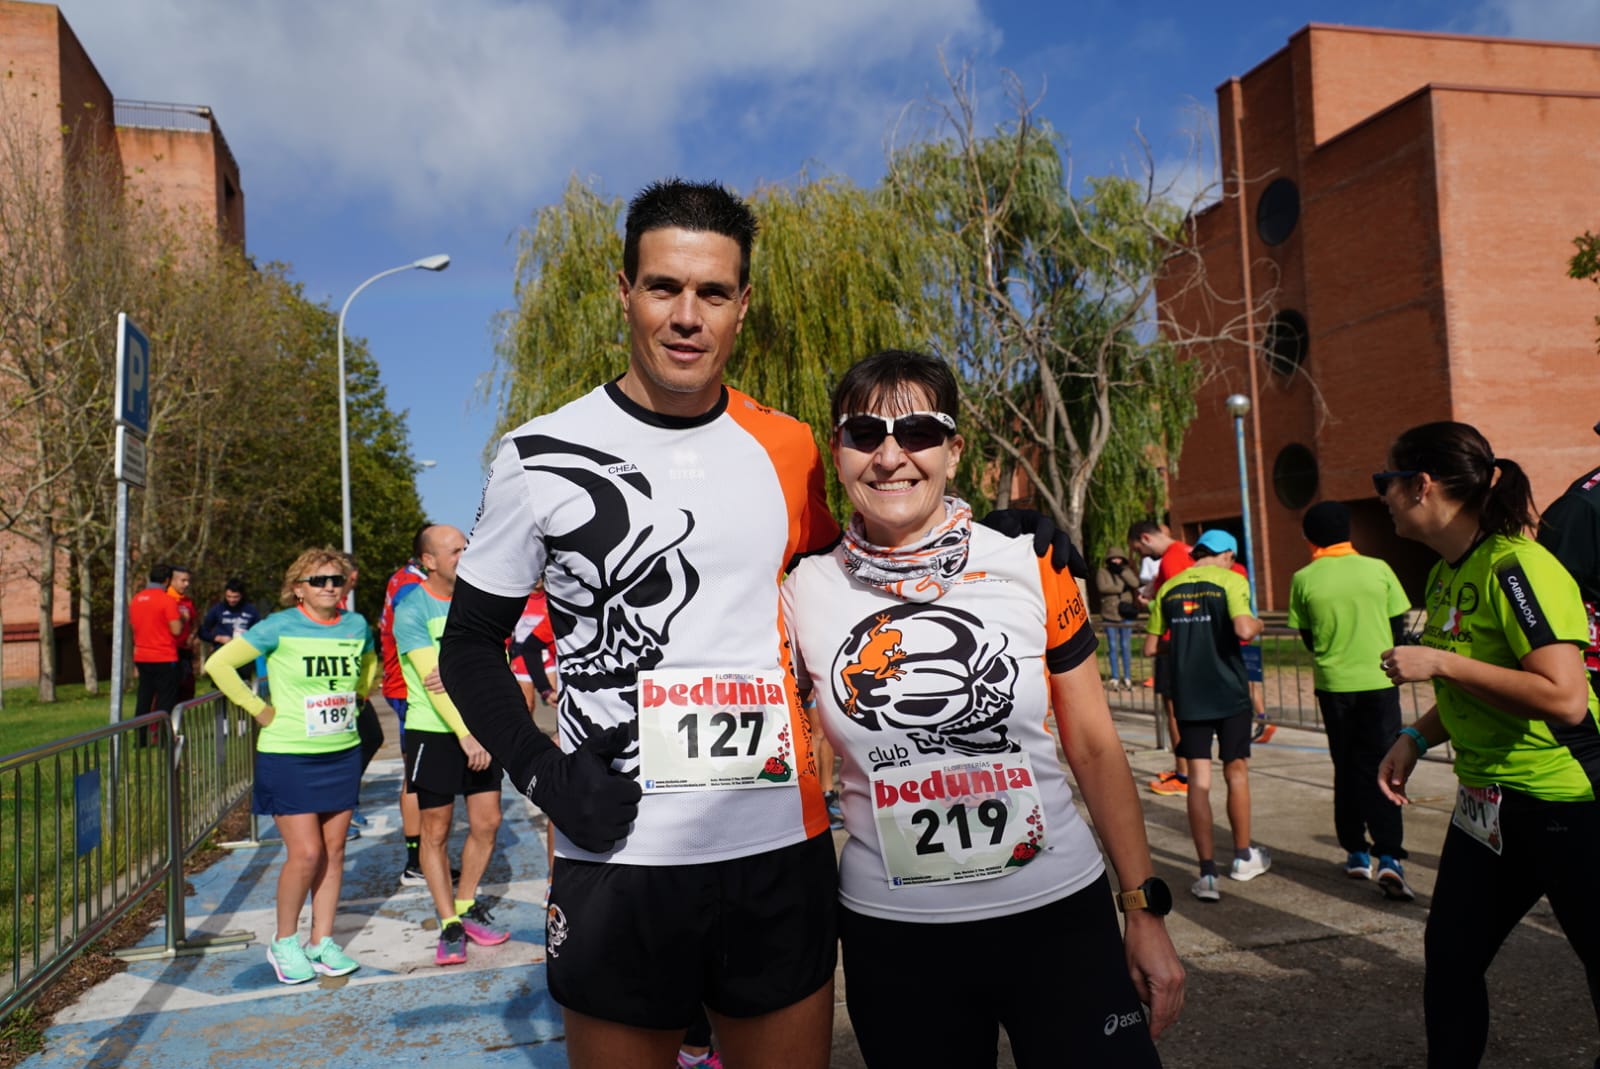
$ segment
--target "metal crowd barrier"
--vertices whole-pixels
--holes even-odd
[[[161,883],[166,883],[164,944],[121,953],[128,959],[207,953],[246,946],[255,933],[237,932],[191,936],[185,931],[183,862],[213,833],[225,815],[251,792],[253,773],[253,734],[249,716],[215,692],[180,704],[170,713],[152,713],[0,758],[0,872],[5,872],[12,898],[9,931],[0,930],[0,959],[6,966],[0,981],[0,1021],[32,1000],[82,952]]]
[[[1283,626],[1267,626],[1257,644],[1262,652],[1262,688],[1266,718],[1271,723],[1320,731],[1324,730],[1314,692],[1312,657],[1297,631]],[[1167,739],[1164,714],[1153,686],[1153,661],[1143,655],[1144,620],[1114,624],[1096,624],[1102,633],[1099,654],[1102,676],[1109,677],[1109,646],[1113,630],[1129,632],[1132,652],[1131,689],[1119,688],[1107,677],[1106,691],[1111,709],[1151,714],[1155,746],[1165,746]],[[1434,701],[1431,684],[1407,684],[1401,688],[1402,720],[1410,724],[1429,709]]]

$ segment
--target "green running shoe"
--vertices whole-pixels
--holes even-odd
[[[317,973],[329,976],[343,976],[355,971],[360,967],[359,963],[347,954],[329,937],[324,937],[318,944],[306,947],[306,956]]]
[[[273,967],[279,982],[286,984],[298,984],[312,980],[316,974],[311,962],[295,936],[291,936],[275,940],[267,947],[267,959]]]

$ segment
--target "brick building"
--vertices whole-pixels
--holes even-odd
[[[1386,447],[1406,426],[1451,418],[1477,425],[1497,451],[1526,467],[1541,507],[1600,459],[1600,442],[1590,428],[1600,416],[1593,286],[1565,276],[1574,236],[1600,223],[1600,47],[1312,25],[1292,35],[1286,47],[1217,89],[1224,198],[1193,218],[1211,299],[1192,291],[1169,301],[1168,315],[1205,334],[1242,308],[1260,308],[1241,338],[1194,353],[1219,369],[1202,390],[1171,489],[1172,519],[1188,536],[1213,525],[1239,531],[1241,512],[1234,429],[1223,399],[1240,392],[1253,401],[1244,426],[1258,586],[1263,607],[1285,609],[1291,574],[1308,560],[1299,520],[1310,503],[1333,498],[1351,505],[1357,547],[1390,560],[1417,599],[1430,556],[1424,548],[1397,538],[1367,476],[1382,468]],[[1161,293],[1178,294],[1181,280],[1168,280]]]
[[[45,157],[36,163],[44,173],[64,174],[77,167],[121,177],[123,192],[153,202],[172,213],[215,226],[225,238],[243,245],[245,214],[239,169],[209,107],[117,100],[57,6],[0,0],[0,129],[8,140],[7,165],[18,166],[19,146]],[[38,679],[39,627],[38,545],[14,532],[0,532],[0,618],[3,622],[4,684],[27,683]],[[56,584],[53,620],[62,679],[74,678],[78,668],[71,628],[74,609],[62,578]],[[94,158],[111,159],[111,167],[101,168]],[[66,576],[64,557],[56,574]],[[111,412],[86,417],[111,419]],[[0,457],[0,480],[7,475]]]

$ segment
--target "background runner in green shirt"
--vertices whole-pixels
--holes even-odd
[[[1600,806],[1593,787],[1600,772],[1600,713],[1586,677],[1581,653],[1588,627],[1576,584],[1549,553],[1525,535],[1536,523],[1529,481],[1516,462],[1497,457],[1475,427],[1440,421],[1401,434],[1374,482],[1401,535],[1423,543],[1441,555],[1426,584],[1423,644],[1386,650],[1380,662],[1394,683],[1433,680],[1438,705],[1396,740],[1380,767],[1381,787],[1392,800],[1405,804],[1407,780],[1423,751],[1450,738],[1461,787],[1443,849],[1426,934],[1424,1002],[1430,1066],[1476,1066],[1485,1051],[1488,1021],[1486,971],[1500,943],[1543,893],[1590,977],[1591,998],[1600,1012],[1600,919],[1591,903],[1600,878]]]
[[[1403,641],[1409,601],[1391,567],[1382,560],[1358,554],[1350,542],[1349,510],[1342,502],[1326,501],[1309,508],[1301,526],[1312,551],[1312,562],[1293,574],[1287,623],[1298,630],[1313,656],[1315,691],[1334,767],[1334,821],[1339,844],[1346,852],[1345,873],[1353,879],[1372,879],[1374,852],[1378,857],[1378,883],[1388,897],[1408,901],[1415,897],[1403,874],[1403,822],[1400,809],[1385,797],[1378,785],[1378,768],[1401,726],[1400,693],[1381,668],[1382,652]]]

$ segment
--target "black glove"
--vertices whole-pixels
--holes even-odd
[[[1069,570],[1074,577],[1087,581],[1091,575],[1087,562],[1065,532],[1047,515],[1032,509],[1002,509],[993,511],[977,522],[1011,538],[1032,534],[1035,554],[1042,559],[1049,552],[1052,566],[1056,571]]]
[[[530,766],[531,777],[522,792],[546,813],[549,820],[580,848],[595,853],[605,853],[626,836],[637,814],[642,791],[635,779],[611,770],[610,761],[630,748],[633,739],[628,725],[617,725],[588,738],[570,755],[553,748],[537,756]]]

